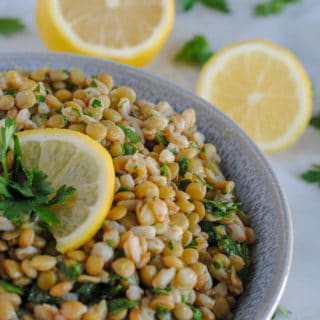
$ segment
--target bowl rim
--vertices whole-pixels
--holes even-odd
[[[273,287],[274,291],[266,297],[268,300],[264,304],[259,314],[259,320],[267,320],[271,318],[277,307],[284,292],[288,279],[292,263],[294,235],[293,228],[292,217],[288,202],[285,194],[274,171],[266,158],[257,146],[241,128],[232,120],[216,107],[194,93],[170,81],[150,72],[127,65],[103,59],[74,54],[53,52],[29,51],[7,51],[0,53],[0,65],[6,60],[12,64],[16,58],[18,61],[16,67],[19,67],[19,62],[24,61],[35,61],[42,58],[48,58],[48,64],[52,61],[58,61],[62,63],[64,59],[71,60],[75,59],[79,65],[80,62],[86,63],[90,62],[104,64],[109,67],[118,69],[125,73],[135,77],[142,78],[146,81],[161,83],[165,87],[169,87],[174,90],[180,92],[183,96],[192,100],[198,100],[200,104],[210,108],[232,128],[238,133],[240,137],[248,146],[251,150],[253,154],[265,170],[271,180],[276,191],[279,197],[282,212],[284,213],[283,220],[286,227],[285,231],[286,247],[284,248],[285,256],[282,260],[282,265],[278,266],[282,272],[274,276],[278,276],[278,281],[277,285]]]

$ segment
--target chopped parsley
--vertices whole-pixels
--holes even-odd
[[[127,310],[139,306],[139,302],[134,300],[129,300],[125,298],[119,298],[117,299],[116,299],[108,301],[108,310],[110,315],[112,315],[124,310]]]
[[[222,266],[219,262],[215,261],[213,264],[216,270],[217,269],[218,270],[222,268]]]
[[[40,95],[36,97],[36,103],[39,103],[37,104],[44,102],[45,101],[45,97],[42,95]]]
[[[4,280],[1,280],[0,278],[0,287],[1,287],[6,291],[9,293],[13,293],[18,295],[22,295],[23,293],[23,289],[17,286],[11,284]]]
[[[174,250],[174,245],[172,240],[171,240],[168,242],[168,246],[170,250]]]
[[[69,281],[73,281],[77,279],[81,273],[81,265],[78,263],[72,263],[69,265],[67,265],[64,261],[60,261],[57,265],[58,269]]]
[[[184,191],[186,190],[187,186],[191,183],[193,182],[189,179],[184,179],[182,180],[178,183],[178,189]]]
[[[194,176],[196,176],[200,182],[202,184],[208,188],[209,189],[213,189],[213,186],[212,186],[205,181],[204,178],[203,178],[199,175],[195,173],[194,172]]]
[[[111,247],[113,247],[114,243],[115,242],[111,239],[106,239],[105,242],[107,244]]]
[[[97,82],[93,80],[92,82],[91,80],[90,86],[94,88],[97,88],[98,87]]]
[[[200,237],[196,236],[193,236],[191,241],[187,246],[186,248],[196,248],[198,244],[197,239]]]
[[[94,108],[98,108],[102,107],[102,104],[100,100],[98,99],[94,99],[91,104],[92,107]]]
[[[167,287],[163,288],[151,288],[151,292],[155,294],[168,294],[170,293],[172,289],[170,287]]]
[[[167,164],[165,163],[161,166],[160,171],[162,176],[166,176],[167,177],[169,172],[169,168]]]
[[[168,143],[167,137],[164,135],[156,134],[155,139],[158,144],[167,145]]]
[[[10,89],[5,93],[8,95],[15,96],[17,94],[17,90],[15,89]]]
[[[247,245],[235,242],[235,241],[228,237],[224,238],[226,239],[221,239],[219,242],[219,246],[223,249],[228,256],[235,255],[239,256],[243,259],[246,264],[247,265],[248,265],[250,261],[249,250]]]
[[[61,124],[63,127],[67,124],[68,120],[66,116],[62,116],[61,119]]]
[[[168,308],[161,304],[160,303],[157,307],[156,312],[158,315],[168,314],[172,312],[168,309]]]
[[[190,161],[188,158],[183,157],[178,161],[179,167],[179,174],[180,176],[184,176],[187,172],[189,167]]]
[[[205,207],[207,213],[211,214],[217,217],[225,217],[229,215],[232,211],[238,210],[239,206],[241,206],[241,203],[225,202],[224,201],[212,200],[204,199],[202,201]]]
[[[129,138],[132,143],[138,143],[140,140],[137,134],[131,129],[124,126],[120,124],[116,124],[117,126],[121,128],[127,137]]]
[[[213,51],[210,47],[209,43],[206,38],[202,35],[195,35],[190,41],[186,42],[174,59],[177,62],[183,62],[191,64],[193,64],[201,66],[207,62],[209,58],[213,55]]]
[[[121,145],[122,151],[122,155],[131,155],[135,154],[138,150],[138,149],[134,144],[127,142],[125,142],[125,143]]]

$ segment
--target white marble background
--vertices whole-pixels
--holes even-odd
[[[224,15],[198,5],[191,11],[187,13],[182,12],[177,0],[177,15],[174,27],[168,42],[155,60],[144,69],[171,80],[188,89],[194,90],[199,70],[194,67],[173,64],[172,58],[181,45],[195,34],[205,34],[215,50],[234,41],[253,38],[265,38],[273,41],[292,50],[304,64],[313,82],[316,91],[315,112],[320,110],[320,0],[302,0],[301,4],[291,5],[282,14],[265,18],[254,18],[251,13],[254,4],[263,0],[228,0],[234,13],[230,15]],[[300,139],[288,150],[268,157],[287,195],[292,211],[295,234],[295,243],[292,269],[287,287],[281,303],[293,312],[289,319],[296,320],[320,320],[319,290],[320,286],[319,268],[320,262],[320,187],[306,184],[299,179],[299,173],[314,163],[320,163],[320,131],[309,127]],[[0,51],[46,51],[39,38],[34,21],[34,0],[0,0],[0,16],[13,16],[21,18],[27,26],[26,30],[11,37],[5,38],[0,36]]]

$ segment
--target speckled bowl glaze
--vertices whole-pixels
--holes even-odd
[[[77,67],[89,73],[108,72],[114,77],[116,84],[129,86],[135,89],[138,97],[155,102],[166,100],[179,111],[188,108],[195,108],[197,115],[197,123],[200,130],[205,136],[207,141],[215,144],[222,161],[222,170],[227,177],[235,181],[237,194],[250,218],[258,239],[252,251],[252,261],[249,278],[244,291],[238,303],[234,313],[237,320],[265,320],[270,319],[281,297],[287,280],[291,262],[293,243],[293,234],[291,216],[285,196],[273,172],[264,157],[255,145],[241,129],[221,112],[197,96],[163,79],[134,68],[102,60],[74,55],[61,54],[27,53],[8,53],[0,54],[0,70],[6,70],[10,68],[22,68],[31,70],[46,66],[56,68],[66,68]]]

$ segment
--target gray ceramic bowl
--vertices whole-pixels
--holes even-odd
[[[271,317],[281,297],[287,280],[291,262],[293,242],[293,233],[290,213],[286,199],[272,170],[259,150],[242,130],[226,116],[206,102],[193,94],[173,84],[148,73],[122,65],[97,59],[65,54],[25,53],[10,53],[0,54],[0,70],[5,70],[16,67],[28,69],[34,69],[46,66],[57,68],[66,68],[77,67],[89,73],[108,72],[114,77],[116,84],[130,86],[136,90],[138,97],[155,102],[162,100],[168,100],[179,112],[185,108],[195,108],[197,115],[197,123],[201,132],[205,134],[206,140],[216,145],[222,160],[222,169],[226,176],[235,181],[237,194],[243,205],[243,209],[250,217],[258,240],[252,251],[252,263],[248,282],[235,310],[235,320],[266,320]]]

